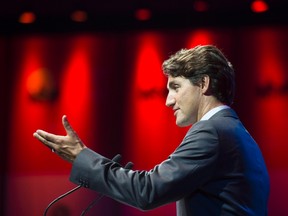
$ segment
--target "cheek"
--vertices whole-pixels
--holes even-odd
[[[197,103],[198,103],[196,98],[194,97],[190,94],[189,95],[185,95],[187,96],[181,98],[181,102],[183,110],[185,113],[185,114],[190,116],[195,114]]]
[[[190,105],[193,100],[193,96],[192,98],[191,94],[185,93],[186,94],[182,94],[179,98],[179,101],[182,101],[180,102],[186,106],[188,105],[189,107],[189,103]]]

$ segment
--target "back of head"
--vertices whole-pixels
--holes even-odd
[[[234,70],[231,63],[227,60],[223,53],[216,47],[212,45],[200,45],[190,49],[182,49],[173,55],[163,63],[162,67],[165,74],[170,76],[175,77],[181,76],[189,79],[193,85],[201,85],[204,76],[209,76],[210,80],[210,84],[209,89],[210,94],[214,96],[221,102],[228,105],[231,105],[233,101],[235,92],[235,79]]]

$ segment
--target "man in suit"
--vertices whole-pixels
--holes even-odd
[[[79,138],[68,122],[66,116],[62,116],[63,125],[67,132],[66,136],[54,135],[38,129],[33,136],[57,153],[60,157],[73,163],[70,179],[74,183],[79,184],[113,198],[119,201],[143,210],[149,210],[168,203],[177,202],[177,216],[227,216],[231,215],[260,216],[267,215],[267,204],[269,193],[269,179],[267,170],[259,147],[244,127],[235,112],[230,107],[233,101],[235,84],[233,67],[220,50],[213,45],[205,45],[179,51],[163,63],[163,70],[168,79],[167,85],[168,91],[166,105],[174,110],[177,125],[181,127],[192,125],[183,140],[174,152],[164,161],[149,171],[135,171],[123,168],[117,163],[87,148]]]

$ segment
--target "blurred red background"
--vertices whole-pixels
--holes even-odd
[[[177,128],[172,112],[165,107],[166,79],[161,70],[162,62],[179,49],[192,47],[199,44],[213,44],[221,49],[232,63],[236,71],[237,91],[233,106],[249,131],[258,143],[264,155],[271,178],[271,194],[269,204],[269,216],[288,216],[288,207],[286,203],[288,172],[288,149],[286,139],[288,98],[288,68],[287,49],[288,28],[284,26],[260,27],[218,28],[207,27],[190,30],[165,30],[135,31],[111,33],[51,34],[41,34],[7,37],[0,37],[1,99],[1,162],[3,166],[2,191],[1,195],[5,208],[5,215],[40,216],[50,201],[75,186],[68,181],[71,165],[60,159],[32,137],[33,132],[39,128],[55,133],[64,134],[61,122],[62,115],[66,114],[71,124],[85,143],[94,150],[110,158],[119,153],[123,155],[122,163],[133,161],[135,169],[150,169],[169,155],[181,141],[188,128]],[[105,198],[86,215],[121,215],[138,216],[175,215],[175,203],[151,211],[143,212],[109,199]],[[96,197],[97,193],[83,188],[51,207],[51,215],[80,215],[81,211]]]

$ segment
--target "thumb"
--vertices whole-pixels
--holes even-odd
[[[71,126],[68,120],[66,115],[63,115],[62,119],[62,123],[65,130],[67,134],[67,135],[72,136],[72,137],[76,135],[77,136],[74,130]]]

